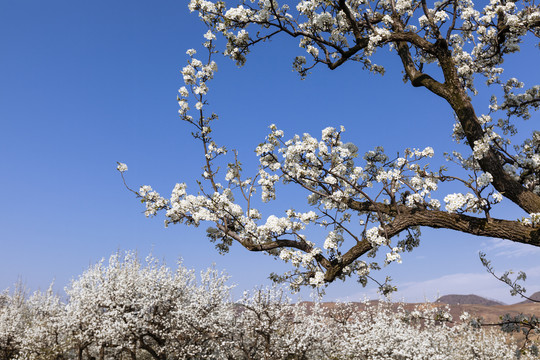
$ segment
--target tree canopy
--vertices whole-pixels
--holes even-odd
[[[531,113],[540,107],[540,85],[525,88],[520,80],[504,72],[504,59],[509,54],[519,52],[523,42],[537,41],[540,36],[540,7],[533,1],[493,0],[486,4],[455,0],[433,2],[410,0],[316,0],[278,3],[270,0],[238,1],[233,6],[221,1],[191,0],[188,6],[207,26],[204,45],[206,53],[199,56],[194,49],[187,50],[189,64],[181,70],[185,84],[179,91],[180,117],[192,126],[193,135],[203,146],[204,169],[197,194],[189,193],[185,183],[176,183],[170,198],[164,198],[146,184],[134,193],[145,203],[147,217],[164,211],[166,225],[182,223],[197,226],[203,222],[213,223],[207,235],[223,253],[235,242],[251,251],[268,253],[292,264],[292,271],[272,276],[275,280],[289,282],[295,290],[304,285],[320,287],[335,280],[354,276],[365,285],[372,271],[382,266],[372,259],[380,249],[386,251],[385,264],[402,261],[400,254],[418,247],[421,227],[442,228],[475,235],[505,239],[540,247],[540,131],[532,131],[520,145],[512,142],[522,120],[537,121]],[[385,51],[384,56],[399,57],[406,83],[427,89],[426,101],[435,96],[443,99],[454,112],[453,139],[468,146],[466,153],[454,151],[445,155],[448,161],[436,168],[429,162],[435,153],[432,147],[422,149],[406,148],[396,156],[388,156],[382,147],[361,150],[352,143],[344,141],[344,127],[323,129],[320,138],[305,134],[287,139],[283,131],[272,125],[266,139],[255,150],[260,162],[258,173],[244,175],[239,153],[231,152],[212,138],[212,125],[219,115],[208,111],[208,85],[217,70],[215,55],[221,51],[239,66],[244,65],[252,48],[272,39],[279,41],[282,36],[296,38],[306,54],[294,57],[293,67],[304,79],[315,66],[326,66],[330,71],[350,62],[358,62],[361,69],[382,74],[386,68],[374,63],[374,53]],[[298,212],[293,209],[263,219],[261,205],[275,199],[278,182],[307,191],[311,211]],[[491,215],[493,209],[505,197],[529,215],[522,218],[499,219]],[[321,225],[328,232],[323,244],[309,238],[305,228],[310,225]],[[479,92],[482,81],[481,91],[490,91],[491,99],[481,110],[475,108],[472,100]],[[439,188],[441,183],[451,183],[456,193],[443,193]],[[383,292],[391,291],[392,286],[381,284]],[[119,162],[118,171],[124,172],[128,167]]]
[[[538,353],[535,343],[527,341],[522,346],[502,332],[479,327],[482,321],[467,313],[453,317],[448,307],[441,304],[418,304],[411,306],[381,302],[327,304],[298,302],[293,304],[279,288],[247,290],[239,301],[232,302],[226,276],[211,268],[197,275],[180,264],[172,269],[151,256],[142,261],[132,252],[115,254],[88,268],[66,288],[67,298],[65,302],[49,288],[46,292],[37,291],[27,297],[24,287],[18,286],[14,292],[0,291],[0,357],[6,360],[129,359],[133,360],[200,359],[281,359],[285,360],[330,359],[460,359],[468,358],[507,359],[535,359]],[[513,319],[506,319],[500,323],[510,332],[517,326]]]

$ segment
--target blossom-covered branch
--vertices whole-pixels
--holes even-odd
[[[213,223],[207,234],[221,252],[226,252],[234,241],[251,251],[264,251],[292,264],[293,270],[273,278],[289,282],[295,290],[302,285],[320,286],[337,279],[354,276],[365,285],[372,271],[381,267],[377,261],[367,261],[382,249],[385,253],[384,264],[401,261],[401,253],[418,247],[421,227],[443,228],[476,235],[500,238],[540,247],[540,231],[537,219],[540,213],[540,132],[536,131],[519,146],[511,147],[511,136],[516,133],[515,118],[530,119],[532,110],[538,109],[539,89],[536,85],[519,93],[525,85],[515,78],[503,80],[503,60],[507,54],[519,51],[519,43],[529,34],[539,36],[540,10],[534,2],[493,0],[481,9],[469,0],[449,0],[432,3],[412,0],[361,1],[355,0],[325,1],[321,0],[297,1],[295,7],[273,1],[239,1],[237,6],[227,7],[223,1],[191,0],[188,7],[208,25],[204,46],[209,54],[206,61],[198,60],[195,49],[188,50],[189,62],[181,71],[185,84],[179,91],[180,117],[194,128],[193,136],[203,144],[204,167],[197,195],[189,194],[186,183],[178,183],[167,200],[149,186],[142,186],[137,193],[146,205],[146,216],[152,216],[164,210],[166,225],[181,223],[198,226],[203,222]],[[227,150],[212,138],[212,123],[219,117],[214,113],[208,114],[208,85],[218,67],[212,58],[217,54],[216,37],[220,33],[226,41],[224,54],[243,66],[251,48],[279,34],[298,38],[310,61],[303,55],[296,57],[292,65],[304,78],[314,66],[323,64],[333,70],[347,61],[357,61],[370,71],[384,73],[384,67],[372,63],[373,53],[384,48],[394,49],[403,66],[406,81],[415,87],[423,87],[445,100],[455,113],[454,139],[469,146],[468,155],[455,151],[445,156],[454,166],[451,174],[445,166],[433,171],[428,163],[434,154],[433,148],[405,149],[394,158],[388,157],[381,146],[361,154],[357,146],[345,140],[345,129],[325,128],[318,138],[309,134],[295,135],[287,141],[283,131],[271,124],[266,140],[255,149],[259,162],[258,172],[245,177],[238,153],[226,166],[226,174],[220,173]],[[311,210],[302,212],[289,208],[283,216],[269,215],[263,221],[263,203],[276,199],[276,187],[279,183],[297,187],[305,192]],[[503,102],[492,96],[488,114],[478,115],[470,98],[478,93],[474,83],[484,76],[487,86],[503,92]],[[510,200],[529,214],[521,219],[495,219],[491,209],[504,198]],[[307,228],[316,225],[326,228],[326,238],[319,242],[309,238]],[[439,184],[452,183],[457,192],[441,194]],[[493,120],[499,110],[505,112],[506,119]],[[119,163],[118,170],[124,172],[128,167]]]

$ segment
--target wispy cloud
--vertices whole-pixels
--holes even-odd
[[[535,255],[536,254],[540,254],[540,248],[529,245],[523,244],[501,239],[491,239],[483,242],[482,245],[483,251],[488,253],[492,256],[497,257],[501,256],[513,258]]]
[[[408,301],[433,301],[441,296],[449,294],[474,294],[485,297],[500,300],[508,291],[502,283],[500,283],[488,273],[455,273],[428,280],[417,282],[413,282],[402,284],[401,289],[395,295],[403,297]]]

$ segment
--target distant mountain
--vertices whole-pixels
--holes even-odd
[[[482,305],[486,306],[499,305],[505,305],[502,303],[497,301],[484,298],[473,294],[465,295],[449,294],[451,295],[445,295],[439,298],[436,302],[443,303],[451,305],[465,304]]]
[[[540,291],[538,291],[529,296],[527,296],[533,300],[538,301],[536,302],[540,301]],[[528,300],[528,299],[526,300],[518,303],[521,304],[533,303],[535,301]]]

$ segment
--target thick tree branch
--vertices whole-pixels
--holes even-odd
[[[409,46],[406,41],[397,41],[396,44],[398,50],[398,54],[400,57],[405,71],[413,86],[418,87],[422,86],[433,92],[441,97],[445,98],[449,95],[444,85],[434,79],[430,76],[418,70],[415,65],[412,57],[410,53]]]
[[[540,246],[540,227],[534,227],[523,224],[517,221],[504,220],[491,218],[492,219],[479,218],[463,214],[452,213],[436,210],[430,210],[422,208],[410,208],[401,204],[391,205],[376,203],[360,202],[352,199],[347,201],[347,205],[352,209],[358,211],[377,211],[390,216],[395,216],[394,220],[385,226],[388,230],[389,234],[395,235],[409,227],[418,226],[424,226],[434,228],[443,228],[468,233],[473,235],[506,239],[516,242],[537,246]]]
[[[445,86],[428,75],[418,70],[415,64],[409,48],[409,43],[417,47],[430,54],[435,54],[435,45],[423,38],[412,32],[403,31],[404,25],[400,20],[395,19],[396,32],[392,33],[389,40],[395,43],[405,71],[413,86],[418,87],[422,86],[441,97],[446,98],[449,94]]]
[[[347,20],[352,29],[357,43],[362,40],[362,36],[359,29],[355,19],[354,18],[348,6],[346,5],[345,0],[339,0],[339,7],[342,9],[345,14],[347,18]]]
[[[396,41],[398,52],[405,70],[413,86],[423,86],[435,94],[440,96],[447,100],[455,112],[461,124],[470,147],[474,151],[475,141],[482,141],[485,133],[476,115],[471,101],[458,76],[456,67],[445,39],[440,39],[434,44],[424,44],[425,39],[420,40],[416,39],[417,34],[399,33],[392,34],[394,39],[403,38],[403,41]],[[521,183],[510,176],[503,168],[504,163],[503,159],[491,146],[487,153],[478,161],[483,171],[488,172],[493,176],[493,185],[499,192],[529,213],[540,212],[540,197],[525,187]],[[426,51],[431,51],[437,56],[443,72],[445,83],[441,84],[429,76],[418,71],[415,66],[406,41],[412,43]]]
[[[500,238],[540,247],[540,227],[534,227],[522,224],[520,222],[492,218],[488,219],[475,217],[463,214],[452,213],[436,210],[430,210],[423,208],[412,208],[399,204],[387,204],[371,202],[361,202],[351,199],[344,201],[350,209],[360,212],[374,212],[393,217],[391,222],[384,224],[384,235],[389,239],[412,227],[420,226],[449,229],[478,236]],[[349,265],[363,255],[374,248],[367,240],[363,239],[346,252],[339,263],[333,263],[320,254],[314,258],[326,269],[325,280],[330,283],[340,274],[343,268]],[[228,236],[236,240],[249,251],[268,251],[281,248],[294,248],[308,253],[312,251],[312,246],[305,242],[300,241],[279,239],[269,242],[258,244],[243,238],[233,231],[226,229],[223,225],[217,224],[218,228]]]
[[[336,61],[332,63],[327,64],[329,69],[333,70],[335,69],[344,63],[350,58],[363,49],[368,46],[369,40],[370,39],[365,38],[361,38],[363,39],[358,40],[355,46],[352,47],[342,53],[340,58]]]
[[[503,169],[504,159],[491,145],[489,149],[478,162],[483,171],[488,172],[493,176],[493,186],[503,195],[519,206],[528,213],[535,213],[540,212],[540,197],[525,187]],[[470,99],[461,87],[454,86],[452,94],[448,99],[458,118],[462,127],[470,147],[474,152],[475,142],[482,141],[485,133],[479,122]]]
[[[404,205],[389,205],[381,203],[361,202],[350,199],[345,203],[352,209],[361,212],[379,212],[391,216],[395,216],[394,220],[384,225],[385,235],[390,239],[408,228],[419,226],[450,229],[478,236],[501,238],[536,246],[540,246],[540,227],[533,227],[521,224],[517,221],[512,221],[497,219],[478,218],[462,214],[455,214],[436,210],[418,209],[412,209]],[[348,265],[374,248],[365,238],[346,252],[343,256],[341,262],[328,269],[325,275],[325,281],[331,282],[339,275],[344,267]]]

